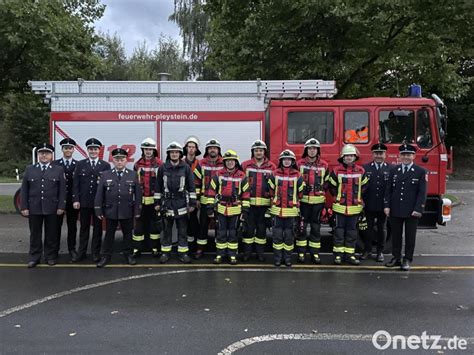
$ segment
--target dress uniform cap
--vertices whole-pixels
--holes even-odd
[[[408,144],[403,144],[399,146],[399,150],[400,154],[406,153],[415,154],[417,149],[416,148],[415,146]]]
[[[94,147],[100,148],[102,145],[102,144],[98,139],[94,138],[91,138],[87,140],[85,145],[86,145],[87,148]]]
[[[112,151],[112,156],[115,158],[124,157],[128,157],[128,153],[125,149],[121,148],[117,148]]]
[[[372,144],[371,151],[376,152],[382,152],[387,151],[387,146],[382,143],[378,143],[373,145]]]
[[[75,146],[77,145],[74,139],[68,137],[63,139],[59,142],[59,143],[61,147],[66,146]]]
[[[49,151],[49,152],[53,153],[55,148],[51,144],[47,143],[42,143],[38,145],[37,144],[36,151],[38,152],[45,151]]]

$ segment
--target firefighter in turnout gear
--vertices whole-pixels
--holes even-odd
[[[298,233],[296,237],[296,247],[298,254],[298,262],[304,263],[305,259],[306,248],[308,245],[312,262],[319,265],[321,261],[319,253],[321,246],[320,221],[321,213],[325,205],[325,193],[324,188],[327,177],[329,175],[327,162],[321,159],[320,144],[314,137],[305,142],[303,156],[297,163],[305,184],[300,206],[303,230]],[[308,238],[307,234],[307,225],[310,224],[310,233]]]
[[[243,237],[244,252],[243,259],[245,261],[249,260],[252,250],[252,246],[255,245],[258,260],[262,262],[265,260],[264,255],[264,251],[266,243],[266,219],[265,215],[270,206],[270,189],[268,184],[268,180],[277,166],[266,157],[267,151],[267,146],[262,140],[256,140],[251,147],[251,153],[252,159],[242,162],[242,168],[246,175],[249,183],[250,203],[250,208],[248,213],[246,233]]]
[[[237,224],[240,217],[243,222],[248,218],[249,200],[249,194],[248,190],[249,186],[246,175],[241,169],[238,156],[234,150],[229,150],[223,155],[224,169],[220,170],[218,174],[211,179],[210,188],[207,192],[207,199],[215,201],[217,216],[216,247],[217,251],[217,255],[213,262],[216,264],[221,264],[223,259],[227,254],[232,265],[237,264],[238,243],[237,230]],[[214,204],[207,204],[208,216],[214,216]]]
[[[418,222],[421,218],[425,207],[427,195],[427,184],[428,176],[425,169],[413,163],[416,153],[416,147],[408,144],[404,144],[399,147],[399,152],[401,164],[393,167],[390,173],[388,182],[385,193],[384,204],[384,212],[390,219],[392,242],[392,250],[393,258],[385,265],[389,267],[399,266],[403,271],[408,271],[413,260]],[[402,255],[403,227],[405,230],[405,253],[402,261]]]
[[[33,268],[39,263],[43,252],[43,243],[44,245],[44,258],[48,265],[55,265],[58,256],[57,251],[57,229],[58,215],[62,215],[66,206],[66,181],[63,168],[56,165],[51,164],[54,150],[54,146],[44,143],[36,147],[38,163],[27,167],[22,181],[21,190],[21,214],[29,219],[30,239],[29,259],[28,268]],[[42,240],[42,234],[44,224],[44,244]]]
[[[193,137],[189,137],[186,141],[182,151],[184,155],[183,159],[190,167],[194,175],[195,176],[195,171],[199,166],[199,161],[197,157],[201,155],[201,151],[199,149],[199,142],[197,138]],[[200,226],[198,217],[199,205],[199,201],[196,202],[196,208],[189,215],[188,227],[187,228],[188,243],[192,243],[193,247],[199,234]],[[195,186],[199,185],[199,181],[195,177]]]
[[[165,263],[169,261],[169,256],[172,249],[172,228],[174,223],[176,223],[178,238],[178,257],[181,262],[190,264],[191,260],[188,255],[187,226],[189,214],[193,212],[196,206],[196,195],[194,183],[194,178],[191,168],[182,160],[183,154],[182,146],[176,142],[171,142],[166,149],[167,154],[167,158],[165,162],[158,172],[156,198],[156,209],[160,212],[164,222],[164,232],[161,241],[161,248],[162,254],[160,258],[160,263]]]
[[[157,173],[159,167],[163,164],[161,160],[157,158],[158,154],[156,143],[152,138],[147,138],[141,143],[142,157],[134,164],[134,170],[137,172],[138,180],[143,192],[141,213],[140,217],[135,220],[135,225],[133,237],[134,255],[137,257],[144,248],[145,238],[148,235],[153,258],[159,256],[159,243],[161,228],[162,230],[161,222],[156,213],[154,208],[155,203],[154,198]]]
[[[208,227],[210,220],[208,217],[208,207],[212,206],[214,202],[214,199],[208,199],[211,179],[218,174],[224,167],[221,153],[221,149],[219,141],[215,139],[210,139],[205,146],[205,153],[203,158],[195,169],[194,172],[196,179],[196,191],[199,197],[199,201],[201,209],[199,214],[200,228],[199,234],[197,238],[197,250],[195,255],[196,259],[200,259],[202,257],[204,249],[208,242]]]
[[[336,217],[336,224],[333,247],[334,257],[334,263],[338,265],[342,264],[342,258],[345,254],[345,260],[352,265],[359,265],[360,261],[355,257],[355,248],[357,237],[357,230],[356,225],[363,208],[363,203],[362,199],[363,191],[368,181],[368,179],[362,166],[354,164],[358,160],[359,154],[357,148],[351,144],[346,144],[343,148],[339,159],[338,160],[340,164],[331,173],[328,180],[331,194],[335,197],[332,208]]]
[[[72,158],[75,149],[76,143],[72,138],[65,138],[59,142],[62,150],[63,157],[52,162],[53,165],[61,166],[64,170],[66,181],[66,207],[65,211],[67,226],[67,243],[69,254],[73,260],[77,259],[76,245],[77,231],[77,223],[79,212],[79,210],[73,208],[72,194],[73,196],[73,176],[77,161]],[[58,254],[60,249],[61,231],[64,217],[64,213],[58,216],[57,231],[57,252]]]
[[[384,204],[383,199],[385,195],[385,189],[389,178],[390,166],[385,162],[386,156],[387,146],[381,143],[376,143],[371,148],[373,156],[373,161],[364,165],[363,166],[369,180],[365,191],[363,195],[364,203],[364,210],[367,221],[367,230],[362,232],[364,243],[364,252],[360,259],[365,260],[371,256],[373,239],[377,241],[377,247],[376,262],[384,262],[384,257],[383,253],[386,235],[386,216],[384,212]],[[377,233],[374,229],[375,225],[377,228]]]
[[[291,256],[294,246],[294,235],[299,214],[299,202],[303,195],[305,185],[302,177],[297,168],[295,154],[290,150],[284,150],[279,157],[279,163],[278,167],[268,181],[271,191],[272,200],[270,212],[274,216],[273,231],[273,240],[274,262],[275,266],[279,267],[283,261],[288,268],[292,265]]]
[[[101,268],[107,265],[111,259],[116,230],[119,224],[123,235],[123,254],[128,264],[133,265],[137,263],[133,255],[132,244],[132,238],[134,218],[138,218],[140,215],[142,196],[142,192],[138,182],[137,172],[125,168],[128,154],[126,150],[121,148],[116,148],[112,152],[114,168],[103,173],[100,177],[98,183],[97,193],[95,197],[95,214],[99,220],[106,219],[106,231],[102,247],[102,256],[100,260],[97,264],[97,267]]]
[[[103,160],[99,159],[99,154],[102,144],[97,138],[91,138],[86,141],[86,146],[89,158],[79,161],[76,165],[73,177],[73,208],[79,209],[80,217],[80,233],[78,254],[77,258],[73,258],[73,261],[78,262],[85,258],[89,242],[91,219],[93,223],[93,232],[91,244],[92,258],[94,262],[100,262],[100,253],[102,234],[102,221],[95,216],[94,209],[94,201],[97,189],[98,179],[104,171],[110,170],[110,164]]]

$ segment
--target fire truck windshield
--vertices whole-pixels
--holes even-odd
[[[379,131],[380,141],[383,143],[403,143],[404,141],[408,143],[415,143],[414,138],[414,111],[410,110],[393,110],[389,111],[379,111]]]

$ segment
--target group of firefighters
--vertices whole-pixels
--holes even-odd
[[[413,163],[416,148],[406,143],[399,147],[401,165],[390,165],[385,162],[387,147],[380,143],[372,146],[373,161],[363,166],[356,164],[360,154],[353,144],[344,144],[336,167],[331,171],[322,156],[320,143],[313,137],[305,142],[303,156],[299,160],[291,150],[281,151],[277,165],[268,159],[268,150],[264,141],[256,140],[251,147],[251,159],[241,163],[236,152],[231,149],[222,154],[220,142],[215,138],[206,142],[202,159],[198,140],[191,136],[182,147],[177,141],[167,145],[165,162],[159,160],[156,142],[148,137],[141,144],[142,156],[131,170],[126,167],[128,152],[120,147],[112,151],[113,167],[98,157],[102,143],[91,137],[86,143],[88,157],[80,162],[72,158],[76,142],[69,137],[60,141],[63,158],[52,161],[54,147],[45,142],[37,147],[38,162],[26,169],[21,189],[21,213],[29,218],[30,232],[30,268],[39,264],[43,251],[47,265],[55,265],[59,252],[63,214],[67,216],[68,235],[67,243],[72,262],[78,262],[86,258],[92,224],[91,255],[98,268],[110,263],[116,230],[119,224],[123,234],[123,253],[128,264],[135,265],[147,242],[154,257],[159,257],[160,263],[168,263],[172,249],[172,228],[176,225],[178,258],[183,263],[190,263],[192,254],[197,260],[202,257],[208,243],[209,223],[214,220],[216,255],[213,262],[220,265],[225,259],[235,266],[240,253],[242,261],[248,261],[255,250],[257,259],[263,263],[268,227],[272,228],[273,261],[275,266],[292,266],[292,256],[295,246],[298,262],[304,263],[308,250],[312,263],[321,264],[321,220],[333,213],[335,217],[333,245],[334,263],[338,265],[344,262],[354,265],[371,256],[373,241],[377,246],[376,261],[384,262],[385,224],[389,215],[392,235],[393,258],[385,266],[408,270],[413,257],[417,223],[422,214],[426,198],[426,171]],[[358,230],[366,223],[368,227],[363,233],[365,249],[360,259],[355,253]],[[77,218],[80,222],[79,246],[76,250]],[[402,259],[402,230],[405,225],[405,252]],[[105,217],[106,234],[102,241],[102,221]],[[328,191],[333,201],[330,209],[326,200]],[[244,250],[238,253],[240,236]],[[42,232],[43,223],[45,228],[43,249]]]

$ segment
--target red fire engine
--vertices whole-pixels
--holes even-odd
[[[450,172],[452,159],[444,143],[447,124],[446,106],[435,94],[430,98],[423,98],[419,95],[404,98],[378,97],[355,99],[331,99],[337,92],[334,81],[313,80],[263,81],[204,81],[190,82],[168,81],[125,82],[79,81],[37,81],[29,82],[33,91],[44,96],[45,101],[51,105],[50,128],[50,142],[58,148],[61,138],[73,137],[79,145],[75,153],[75,159],[83,159],[86,155],[84,143],[88,137],[98,138],[104,145],[101,155],[106,160],[111,160],[110,151],[119,146],[129,150],[129,163],[133,164],[140,154],[139,144],[146,136],[157,140],[162,157],[166,145],[171,141],[183,142],[190,136],[197,137],[202,144],[214,137],[221,142],[223,151],[230,149],[236,150],[242,159],[249,159],[251,143],[256,139],[264,139],[269,148],[270,158],[275,161],[282,150],[291,148],[299,157],[303,152],[303,143],[312,136],[320,141],[322,154],[332,168],[336,165],[342,145],[353,142],[360,151],[362,164],[371,160],[370,146],[380,141],[388,146],[387,159],[389,163],[397,163],[398,147],[404,141],[418,146],[416,163],[428,170],[428,201],[420,226],[433,228],[450,220],[450,201],[444,198],[447,176]]]

